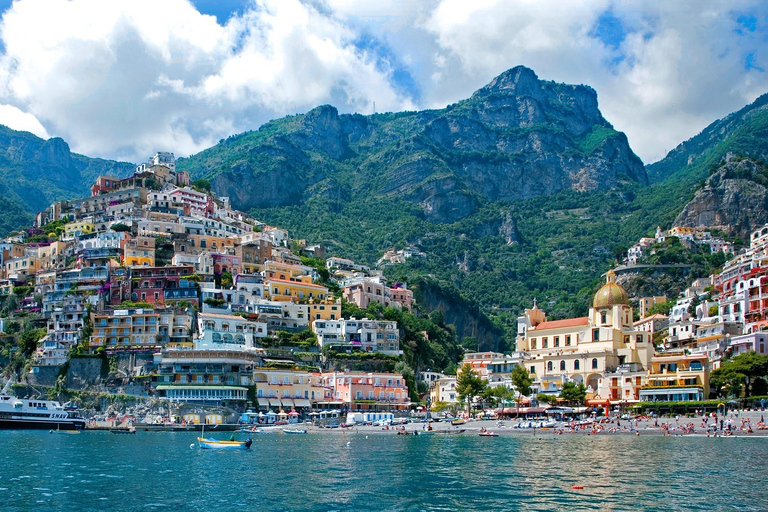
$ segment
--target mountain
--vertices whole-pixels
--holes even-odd
[[[216,193],[230,197],[234,206],[243,210],[297,205],[318,194],[340,202],[368,199],[372,196],[403,199],[415,206],[412,213],[435,223],[450,223],[474,214],[487,201],[511,201],[568,190],[590,192],[615,188],[621,181],[648,182],[642,162],[633,154],[623,133],[615,131],[598,110],[596,92],[587,86],[559,84],[540,80],[532,70],[519,66],[502,74],[470,97],[444,109],[371,115],[339,115],[334,107],[324,105],[305,114],[272,121],[256,131],[233,136],[212,148],[178,162],[177,167],[189,170],[193,176],[209,178]]]
[[[761,159],[768,159],[768,92],[740,110],[712,123],[696,136],[680,144],[663,159],[646,167],[648,177],[652,183],[663,181],[674,177],[678,179],[697,180],[705,179],[713,166],[717,166],[730,154]]]
[[[97,176],[104,174],[123,176],[134,170],[132,164],[88,157],[71,152],[67,143],[58,137],[45,140],[27,132],[15,131],[0,124],[0,194],[5,201],[3,209],[0,213],[0,234],[31,224],[34,214],[58,200],[89,195],[89,188]]]
[[[751,232],[768,221],[768,167],[765,162],[748,158],[732,158],[714,171],[702,188],[697,191],[693,198],[684,208],[675,220],[674,225],[720,230],[747,241]]]

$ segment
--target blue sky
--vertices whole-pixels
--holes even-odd
[[[138,161],[159,149],[183,155],[199,151],[234,133],[256,128],[270,119],[307,110],[327,102],[344,112],[379,112],[443,107],[465,98],[510,67],[526,64],[544,79],[595,87],[604,117],[627,134],[632,147],[645,162],[653,162],[716,119],[738,109],[768,91],[768,4],[759,0],[648,2],[623,2],[607,0],[532,1],[522,0],[432,0],[421,2],[386,0],[108,0],[0,0],[0,123],[46,136],[62,136],[79,153]]]

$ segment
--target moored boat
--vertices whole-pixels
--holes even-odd
[[[52,434],[59,434],[68,435],[75,434],[79,434],[82,432],[79,430],[50,430],[51,435]]]
[[[0,429],[45,429],[57,431],[80,430],[85,427],[85,419],[81,418],[76,412],[65,409],[59,402],[39,399],[20,399],[9,393],[11,381],[8,381],[0,394]]]
[[[250,448],[252,443],[252,439],[247,439],[244,441],[220,440],[208,438],[198,437],[198,444],[201,449],[232,450],[245,450]]]
[[[451,421],[451,425],[457,426],[459,425],[463,425],[467,422],[463,419],[458,418]]]
[[[283,429],[284,434],[307,434],[308,431],[305,429]]]

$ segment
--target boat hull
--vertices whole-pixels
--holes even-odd
[[[85,420],[77,418],[69,419],[44,419],[36,420],[0,418],[0,430],[27,430],[31,429],[50,430],[82,430],[85,426]]]
[[[208,439],[198,437],[198,444],[201,449],[222,450],[245,450],[250,448],[250,440],[244,441],[227,441]]]

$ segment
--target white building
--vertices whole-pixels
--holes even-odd
[[[386,354],[399,355],[403,354],[399,347],[399,331],[396,322],[383,320],[372,320],[366,319],[359,320],[354,319],[326,320],[316,320],[312,325],[312,329],[317,336],[320,347],[337,347],[344,350],[359,350],[369,352],[380,352]]]
[[[200,349],[207,348],[216,348],[233,349],[237,347],[244,348],[255,348],[259,338],[267,337],[267,325],[263,322],[251,321],[243,317],[210,313],[198,313],[199,338],[196,342],[196,348]]]

